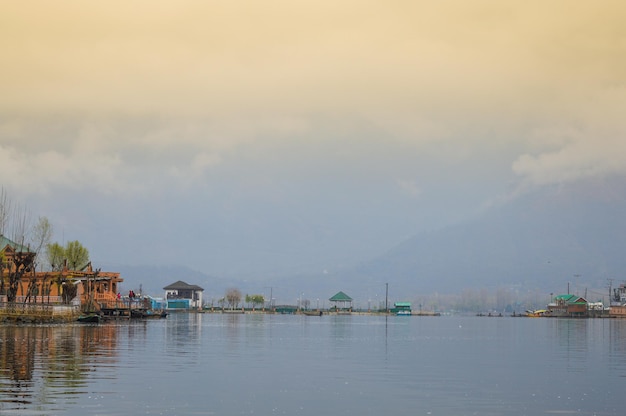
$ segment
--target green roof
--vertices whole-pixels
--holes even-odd
[[[395,305],[395,307],[411,307],[411,303],[409,302],[397,302],[393,305]]]
[[[564,295],[559,295],[555,297],[555,301],[561,301],[566,302],[570,304],[584,304],[588,302],[583,298],[577,295],[571,294],[562,294]]]
[[[0,251],[4,249],[7,245],[11,246],[16,252],[30,252],[29,248],[20,244],[18,244],[7,238],[4,235],[0,234]]]
[[[339,292],[329,299],[332,302],[350,302],[353,300],[348,295],[341,291]]]

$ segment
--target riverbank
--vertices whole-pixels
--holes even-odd
[[[379,311],[345,310],[327,310],[323,309],[307,310],[299,310],[295,308],[258,309],[249,309],[245,308],[233,309],[209,308],[197,310],[182,310],[178,312],[201,313],[230,314],[270,314],[293,315],[319,316],[330,315],[347,315],[370,316],[397,316],[392,312]],[[413,311],[409,316],[441,316],[442,313],[430,311]]]
[[[66,305],[39,304],[19,303],[3,303],[0,303],[0,323],[61,323],[75,321],[80,314],[80,309],[78,306]]]

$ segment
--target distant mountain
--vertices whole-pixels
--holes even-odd
[[[180,280],[202,287],[208,293],[218,293],[223,294],[227,288],[237,284],[239,282],[228,281],[219,278],[213,277],[187,267],[171,265],[165,266],[139,266],[117,265],[109,265],[103,264],[102,268],[108,270],[119,272],[124,280],[121,287],[124,294],[132,289],[139,294],[140,289],[143,293],[155,296],[162,296],[164,293],[163,287]]]
[[[603,181],[590,181],[571,185],[546,188],[514,200],[504,205],[490,209],[472,221],[436,231],[415,236],[383,255],[358,267],[351,276],[361,282],[386,280],[395,284],[399,290],[416,291],[424,293],[439,292],[459,292],[465,288],[492,288],[515,285],[553,292],[565,292],[568,284],[598,288],[606,286],[608,277],[618,280],[626,279],[626,182],[623,177]]]
[[[566,185],[547,187],[486,210],[471,220],[434,231],[416,235],[378,257],[354,267],[329,273],[294,276],[273,282],[293,298],[300,296],[311,299],[326,299],[341,289],[360,302],[381,302],[388,287],[392,299],[412,299],[418,296],[434,294],[459,294],[468,289],[484,289],[513,288],[519,292],[564,293],[568,290],[582,295],[589,289],[589,298],[608,293],[608,279],[614,279],[613,285],[626,279],[626,178],[613,178],[609,180],[589,181]]]
[[[547,187],[486,210],[471,220],[434,231],[419,234],[399,244],[388,252],[354,267],[320,273],[301,274],[257,281],[238,280],[217,278],[185,267],[170,266],[156,267],[112,267],[122,273],[124,290],[143,288],[144,292],[159,295],[167,284],[180,280],[205,287],[205,299],[219,299],[229,287],[239,288],[243,294],[264,294],[268,300],[272,296],[279,302],[295,304],[300,299],[308,299],[312,305],[328,306],[328,298],[342,290],[359,302],[362,308],[366,302],[380,303],[384,298],[388,283],[390,298],[400,299],[435,293],[458,294],[467,289],[491,289],[516,287],[520,290],[561,293],[567,291],[569,285],[572,293],[583,293],[587,288],[608,293],[607,279],[614,279],[615,284],[626,279],[626,177],[607,180],[589,181],[566,185]]]

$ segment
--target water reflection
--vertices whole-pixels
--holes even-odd
[[[554,358],[557,363],[562,364],[569,373],[588,373],[593,371],[599,360],[604,359],[611,363],[609,370],[621,377],[626,377],[626,320],[620,319],[554,319],[547,322],[553,322],[554,336],[548,337],[555,340]]]
[[[191,344],[199,342],[201,336],[202,326],[201,324],[202,314],[175,313],[170,316],[166,322],[166,327],[165,340],[168,346],[174,348],[178,348],[187,344]]]
[[[106,365],[116,362],[117,332],[113,326],[89,326],[71,325],[69,326],[0,326],[0,410],[18,410],[26,407],[34,402],[41,404],[53,404],[60,398],[66,403],[81,394],[85,388],[89,374]]]
[[[621,319],[617,320],[612,320],[609,333],[609,356],[610,362],[614,364],[610,367],[611,371],[616,373],[620,377],[626,377],[626,320]]]
[[[626,399],[619,388],[626,375],[626,320],[566,320],[556,319],[414,318],[343,316],[306,317],[302,316],[214,314],[172,314],[165,320],[109,323],[96,326],[0,326],[0,415],[76,416],[141,414],[162,416],[188,414],[292,414],[311,416],[329,413],[348,415],[400,413],[459,416],[470,414],[492,415],[591,414],[611,416],[623,415]]]
[[[589,320],[587,319],[555,319],[554,322],[556,323],[555,327],[557,334],[557,338],[561,346],[565,347],[569,350],[587,351],[587,336]]]
[[[555,319],[556,340],[558,344],[557,360],[563,360],[568,372],[577,373],[584,373],[587,369],[588,362],[587,358],[589,351],[589,337],[588,333],[589,327],[589,319]]]

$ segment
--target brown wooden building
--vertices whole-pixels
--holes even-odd
[[[2,272],[0,276],[5,282],[5,291],[8,286],[8,275],[19,267],[24,268],[17,289],[15,301],[19,303],[49,303],[56,304],[78,302],[83,306],[89,304],[96,305],[116,301],[120,283],[124,281],[117,272],[104,272],[100,270],[94,270],[90,262],[80,270],[69,270],[66,263],[61,271],[36,272],[34,266],[35,253],[31,252],[28,247],[15,243],[0,234],[0,251]],[[0,293],[0,302],[7,302],[6,293]]]
[[[588,302],[585,298],[571,294],[566,294],[562,295],[555,296],[553,303],[548,305],[548,309],[550,316],[559,317],[588,317]]]
[[[67,303],[73,299],[67,299],[64,293],[75,294],[75,299],[80,299],[80,305],[109,303],[116,302],[120,284],[123,280],[118,272],[104,272],[100,270],[93,270],[91,262],[81,270],[70,270],[65,267],[59,272],[36,272],[34,276],[38,297],[36,302],[45,302],[48,297],[56,297],[57,302]],[[22,280],[23,293],[28,293],[28,288],[33,278],[32,275]],[[69,289],[72,285],[76,289]]]

